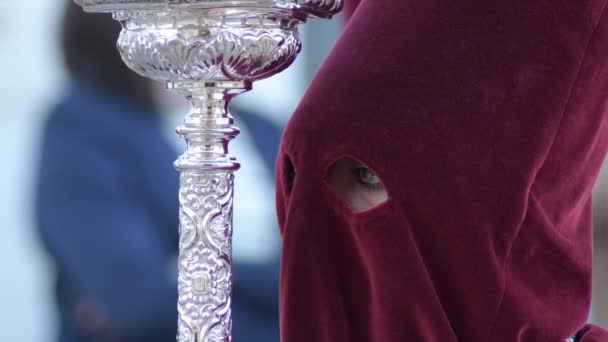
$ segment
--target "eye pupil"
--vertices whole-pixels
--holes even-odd
[[[369,170],[363,170],[362,173],[362,180],[368,183],[373,183],[374,181],[374,174]]]
[[[370,185],[377,185],[381,183],[380,179],[368,168],[364,167],[360,167],[359,169],[358,167],[359,179],[362,183]]]

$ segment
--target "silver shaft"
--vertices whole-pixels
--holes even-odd
[[[169,84],[169,88],[186,95],[193,107],[182,125],[176,131],[187,141],[187,150],[175,163],[176,168],[181,172],[179,197],[180,203],[180,237],[178,274],[178,310],[179,314],[178,327],[178,342],[220,342],[232,341],[231,332],[231,312],[230,307],[232,284],[232,270],[231,265],[234,171],[238,170],[239,164],[228,154],[228,143],[240,132],[233,124],[233,119],[227,110],[227,103],[234,94],[247,90],[249,86],[242,82],[224,82],[180,85]]]

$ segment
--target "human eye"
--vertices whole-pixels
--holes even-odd
[[[370,169],[364,165],[356,165],[352,170],[353,175],[355,176],[358,183],[368,189],[376,191],[384,190],[384,185],[377,175]]]
[[[369,167],[351,158],[345,157],[335,161],[326,171],[325,181],[338,197],[356,211],[362,211],[370,209],[389,199],[384,184],[378,175]]]

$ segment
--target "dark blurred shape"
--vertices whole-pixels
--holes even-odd
[[[121,27],[107,15],[85,14],[79,7],[70,3],[67,7],[62,29],[62,42],[70,83],[65,95],[52,110],[45,125],[38,182],[36,210],[40,234],[56,268],[56,300],[60,317],[60,342],[143,341],[175,341],[177,322],[177,297],[176,266],[178,239],[178,175],[171,165],[177,155],[162,135],[161,116],[156,108],[149,81],[128,70],[117,53],[114,43]],[[234,264],[236,283],[233,295],[234,339],[238,342],[278,342],[278,255],[275,261],[262,265]],[[240,119],[247,125],[268,168],[272,168],[280,134],[279,129],[256,115],[243,115]]]
[[[150,81],[134,73],[125,65],[117,51],[116,42],[121,29],[120,24],[111,18],[110,14],[84,13],[82,9],[70,1],[67,6],[61,29],[61,43],[64,54],[65,67],[74,79],[84,80],[111,93],[110,95],[126,97],[131,101],[143,106],[149,106],[154,103],[152,93],[148,85]]]

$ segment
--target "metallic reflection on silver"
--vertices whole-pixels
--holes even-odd
[[[301,48],[298,26],[310,18],[330,18],[342,8],[342,0],[75,0],[88,12],[110,12],[123,26],[117,45],[123,59],[128,66],[143,76],[165,82],[168,89],[184,95],[191,103],[191,109],[177,132],[187,143],[187,150],[174,164],[181,173],[179,197],[180,201],[180,245],[178,287],[178,342],[199,342],[232,341],[230,303],[232,284],[231,256],[234,173],[240,166],[229,153],[229,142],[240,133],[227,109],[228,103],[232,97],[251,89],[252,82],[280,73],[293,62]]]

